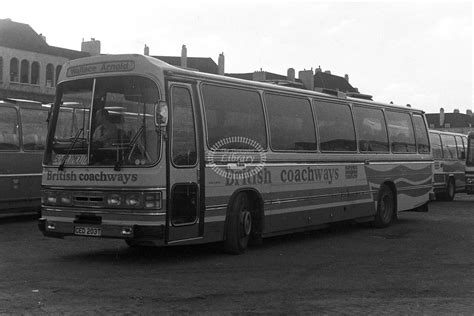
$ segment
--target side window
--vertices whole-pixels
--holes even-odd
[[[388,152],[389,148],[387,130],[382,110],[373,108],[354,106],[353,111],[354,111],[355,125],[357,130],[359,150],[362,152],[368,152],[372,151],[377,152]]]
[[[202,92],[204,103],[207,127],[208,141],[209,148],[221,142],[224,144],[218,148],[233,149],[246,149],[255,150],[255,144],[248,144],[244,141],[233,142],[228,139],[235,137],[242,137],[255,142],[263,148],[267,148],[265,124],[262,102],[258,92],[236,88],[219,86],[204,84],[202,87]]]
[[[392,152],[399,153],[412,153],[416,152],[415,139],[413,127],[409,113],[405,113],[392,111],[386,111],[386,115]]]
[[[443,148],[444,158],[447,159],[457,159],[457,153],[455,137],[452,135],[441,134],[441,139]]]
[[[308,150],[315,150],[317,147],[316,143],[314,122],[309,100],[299,98],[270,94],[265,94],[265,101],[267,108],[270,130],[272,148],[276,150],[291,150],[295,151]]]
[[[413,119],[415,130],[415,134],[418,152],[421,153],[429,153],[430,149],[428,139],[428,132],[424,121],[423,116],[416,114],[413,115]]]
[[[458,159],[463,160],[465,159],[465,150],[463,140],[461,136],[455,136],[457,149],[457,153]]]
[[[46,141],[47,125],[46,121],[48,116],[48,112],[43,110],[35,109],[25,109],[21,108],[20,111],[22,127],[22,135],[23,149],[28,151],[29,150],[44,150]]]
[[[443,154],[441,142],[440,135],[436,133],[429,133],[431,146],[432,152],[433,157],[436,158],[440,159],[443,158]]]
[[[193,114],[191,94],[187,88],[174,86],[171,93],[172,113],[172,159],[174,164],[178,166],[188,166],[196,164],[197,158],[195,127]]]
[[[320,138],[320,149],[323,151],[356,151],[357,149],[354,128],[350,107],[346,104],[322,102],[316,100],[315,105],[317,119]]]
[[[19,150],[19,127],[17,110],[12,107],[0,107],[0,150]]]

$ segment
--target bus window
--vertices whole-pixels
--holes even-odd
[[[229,137],[242,137],[256,142],[263,148],[267,148],[264,114],[260,95],[255,91],[206,84],[202,86],[202,92],[204,103],[207,126],[208,140],[209,148],[220,142],[226,143],[219,148],[232,149],[249,149],[254,150],[255,146],[239,142],[226,142]]]
[[[274,150],[290,150],[294,151],[307,150],[317,150],[313,116],[311,110],[311,105],[307,99],[271,94],[266,94],[265,99],[269,120],[271,140],[271,145]]]
[[[17,111],[14,107],[0,107],[0,150],[19,150],[19,132],[18,127],[19,125]]]
[[[399,153],[407,153],[405,152],[416,153],[415,139],[412,122],[409,113],[396,112],[388,110],[386,111],[386,115],[390,139],[392,152]]]
[[[455,136],[456,142],[457,153],[458,159],[463,160],[465,159],[465,150],[463,140],[461,136]]]
[[[389,150],[387,130],[382,110],[373,108],[354,106],[353,110],[354,110],[355,123],[358,136],[359,150],[363,152],[373,151],[378,152],[388,152]]]
[[[323,102],[316,100],[315,104],[318,127],[320,138],[320,147],[322,151],[356,151],[357,149],[354,126],[349,105],[338,103],[333,103]]]
[[[30,150],[44,150],[47,130],[47,125],[46,121],[48,116],[48,112],[44,110],[24,108],[20,109],[22,128],[22,135],[23,149],[27,151]]]
[[[457,153],[455,137],[452,135],[441,134],[441,138],[442,142],[444,157],[448,159],[457,159]]]
[[[441,142],[440,135],[436,133],[430,133],[430,140],[433,158],[443,158],[443,154]]]
[[[415,129],[415,134],[418,152],[421,153],[429,153],[430,149],[428,139],[428,133],[426,127],[425,122],[422,116],[414,113],[413,117],[413,121]]]
[[[173,87],[171,96],[173,121],[172,130],[172,137],[173,141],[172,146],[172,155],[173,163],[178,166],[190,166],[195,165],[197,158],[197,154],[195,134],[195,129],[193,115],[191,96],[188,89],[180,87]]]

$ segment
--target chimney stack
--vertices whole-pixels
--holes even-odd
[[[473,115],[473,114],[472,110],[468,109],[467,108],[466,113],[467,115],[472,117]]]
[[[149,56],[149,48],[145,43],[144,51],[144,55]]]
[[[101,45],[100,41],[99,40],[95,40],[95,38],[91,38],[91,40],[89,41],[83,41],[81,45],[81,51],[89,53],[91,56],[100,55]]]
[[[313,70],[302,70],[304,71],[299,71],[299,79],[302,81],[304,88],[313,91],[314,89],[314,77]]]
[[[181,60],[181,67],[186,68],[187,68],[187,49],[185,45],[182,45]]]
[[[261,71],[255,71],[252,76],[252,80],[255,81],[265,81],[266,79],[266,72],[261,69],[259,70]]]
[[[218,74],[220,75],[224,75],[225,73],[225,62],[224,53],[220,53],[218,59]]]
[[[288,68],[287,73],[287,80],[290,81],[294,82],[295,80],[295,69],[293,68]]]
[[[460,113],[459,109],[454,109],[453,113],[459,114]]]
[[[347,82],[349,82],[349,75],[347,74],[345,74],[344,77]]]
[[[440,127],[444,127],[445,116],[444,112],[444,108],[440,108],[440,114],[439,119]]]

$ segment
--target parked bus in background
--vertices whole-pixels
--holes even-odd
[[[453,200],[457,192],[465,192],[465,175],[466,155],[467,137],[463,134],[439,131],[435,130],[430,130],[430,139],[433,157],[435,161],[434,176],[434,191],[437,199],[450,201]]]
[[[11,99],[0,99],[0,213],[0,217],[4,217],[25,214],[39,214],[41,193],[41,179],[43,152],[46,143],[48,108],[38,102],[25,100]]]
[[[74,60],[67,63],[62,68],[51,118],[43,169],[42,216],[38,225],[44,235],[52,237],[85,236],[123,239],[130,246],[223,242],[224,249],[231,253],[242,253],[249,243],[258,244],[264,237],[317,228],[324,224],[348,220],[369,221],[378,228],[390,225],[399,212],[425,207],[432,192],[433,164],[426,122],[423,111],[337,95],[330,95],[307,90],[196,72],[171,66],[154,58],[138,55],[107,55]],[[77,124],[68,124],[60,118],[63,108],[69,109],[71,104],[86,117]],[[74,126],[66,134],[58,126]]]
[[[466,179],[466,193],[469,194],[474,194],[474,132],[472,131],[468,133],[467,140],[467,144],[466,165],[465,173]]]

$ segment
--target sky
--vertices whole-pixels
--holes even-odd
[[[372,95],[375,101],[404,105],[409,104],[430,113],[436,113],[442,108],[447,112],[473,110],[474,90],[473,79],[473,5],[471,1],[456,0],[444,1],[428,1],[420,0],[402,1],[384,0],[380,1],[272,0],[220,0],[168,1],[156,0],[115,1],[17,0],[2,3],[0,18],[9,18],[14,21],[28,24],[37,32],[45,36],[49,45],[80,51],[82,41],[94,38],[101,41],[101,53],[109,54],[124,53],[143,53],[145,44],[150,47],[150,55],[180,56],[182,44],[186,45],[189,57],[210,57],[217,63],[219,53],[225,53],[225,73],[245,73],[261,70],[286,75],[288,68],[294,68],[297,75],[299,70],[320,68],[342,77],[348,73],[350,83],[362,93]]]

